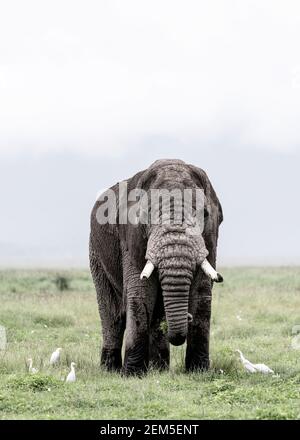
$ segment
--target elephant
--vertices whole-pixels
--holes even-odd
[[[210,368],[209,345],[212,292],[213,282],[223,282],[222,276],[215,270],[217,245],[219,226],[223,219],[222,207],[207,175],[202,169],[178,159],[161,159],[154,162],[150,167],[111,187],[109,193],[115,195],[117,204],[120,200],[120,187],[126,183],[126,197],[134,190],[141,191],[148,196],[153,189],[184,190],[190,188],[194,191],[199,188],[203,195],[203,227],[199,229],[198,213],[193,206],[192,215],[183,216],[178,222],[158,222],[154,224],[145,221],[125,222],[119,220],[122,214],[119,202],[115,212],[115,222],[99,222],[99,211],[108,212],[103,209],[108,200],[105,192],[98,198],[92,210],[89,248],[90,268],[97,295],[97,299],[102,328],[102,349],[100,355],[100,364],[109,371],[118,371],[125,375],[141,375],[146,373],[150,366],[161,369],[169,369],[170,359],[170,344],[177,346],[186,342],[185,371],[204,370]],[[138,219],[143,218],[144,211],[140,203],[136,209]],[[159,220],[162,220],[162,203],[157,211]],[[126,200],[129,210],[134,207],[133,200]],[[122,358],[123,337],[125,341],[124,362]],[[176,206],[170,203],[171,218]]]

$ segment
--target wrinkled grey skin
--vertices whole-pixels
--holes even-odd
[[[139,374],[146,371],[150,363],[159,368],[169,367],[169,342],[177,346],[187,341],[185,365],[187,370],[204,369],[209,368],[209,340],[212,288],[212,280],[200,269],[200,264],[206,256],[211,265],[215,268],[218,229],[222,219],[222,209],[211,183],[203,170],[178,160],[158,160],[147,169],[138,173],[127,181],[129,191],[134,188],[141,188],[148,191],[152,188],[202,188],[205,194],[205,226],[202,234],[197,231],[197,221],[188,221],[178,225],[134,225],[130,224],[102,225],[97,222],[96,215],[101,202],[97,201],[91,215],[90,254],[90,267],[96,289],[103,334],[103,344],[100,363],[110,370],[120,370],[122,366],[121,350],[125,328],[126,331],[125,355],[123,369],[124,374]],[[156,267],[149,279],[140,279],[140,274],[148,258]],[[160,324],[166,318],[168,328],[167,334],[162,330]],[[118,194],[118,184],[111,188]],[[192,323],[188,318],[188,312],[193,316]]]

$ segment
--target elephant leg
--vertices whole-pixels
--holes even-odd
[[[123,371],[125,375],[141,375],[147,371],[149,364],[149,358],[150,352],[149,348],[150,338],[150,325],[153,319],[157,295],[157,280],[154,276],[147,280],[140,278],[140,271],[131,264],[131,260],[128,253],[124,251],[123,258],[123,275],[126,288],[125,294],[127,303],[126,306],[126,334],[125,353]]]
[[[126,317],[126,337],[125,354],[123,371],[125,375],[139,375],[145,373],[149,364],[149,314],[147,302],[140,297],[136,297],[134,298],[128,298]]]
[[[158,319],[153,322],[150,329],[150,354],[149,352],[151,366],[152,366],[161,370],[169,368],[170,358],[169,343],[165,334],[161,327],[161,321]]]
[[[197,370],[207,370],[210,364],[209,357],[209,344],[210,328],[211,306],[211,288],[207,287],[197,292],[196,299],[194,297],[191,305],[190,312],[193,316],[193,321],[189,324],[189,328],[187,340],[187,345],[185,365],[188,371]]]
[[[100,358],[100,364],[110,371],[119,371],[122,367],[122,358],[121,354],[123,339],[125,328],[125,316],[122,316],[122,299],[119,293],[115,292],[110,283],[101,265],[102,264],[93,264],[91,270],[97,294],[97,298],[102,330],[102,348]]]

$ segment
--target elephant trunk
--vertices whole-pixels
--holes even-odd
[[[160,279],[163,295],[163,299],[167,322],[168,324],[168,338],[170,343],[177,346],[183,344],[186,340],[188,328],[188,322],[192,316],[188,314],[189,298],[189,294],[192,277],[192,272],[190,269],[190,263],[187,258],[180,258],[176,257],[176,261],[172,259],[163,260],[159,266],[159,271]]]
[[[163,295],[164,306],[168,327],[168,338],[170,343],[174,345],[180,345],[184,343],[187,336],[188,326],[188,322],[192,320],[192,316],[188,314],[190,288],[198,261],[202,263],[208,253],[206,249],[204,240],[197,228],[178,225],[165,225],[161,227],[158,226],[152,230],[148,241],[146,256],[147,263],[140,277],[148,278],[155,266],[158,268],[158,273]],[[206,270],[210,269],[210,264],[207,268],[204,264]]]

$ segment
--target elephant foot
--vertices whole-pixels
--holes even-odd
[[[142,376],[147,372],[149,364],[149,348],[145,341],[140,341],[126,347],[125,353],[124,364],[122,372],[124,376]]]
[[[102,348],[101,357],[101,362],[100,362],[103,367],[109,371],[120,371],[122,367],[122,364],[121,349],[116,349]]]
[[[147,371],[147,367],[145,366],[141,367],[125,366],[122,368],[121,375],[125,377],[130,377],[135,376],[140,378],[146,375]]]
[[[209,369],[210,365],[210,361],[208,356],[204,356],[206,357],[201,357],[190,359],[187,358],[186,361],[186,370],[189,372],[202,371],[206,371]]]
[[[129,358],[125,356],[125,360],[124,365],[122,371],[122,375],[125,376],[136,376],[140,377],[145,375],[147,373],[149,362],[143,361],[136,362],[135,359]]]

